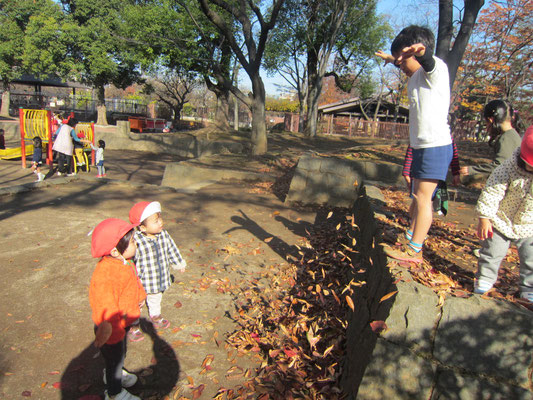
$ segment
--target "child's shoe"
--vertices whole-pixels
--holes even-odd
[[[423,263],[422,251],[418,252],[418,253],[413,250],[409,245],[403,245],[399,248],[393,248],[389,246],[384,246],[384,251],[386,255],[394,259],[401,261],[405,261],[417,263]]]
[[[57,174],[58,176],[62,176],[62,173],[58,171]]]
[[[138,379],[138,377],[134,374],[130,373],[124,369],[122,369],[122,387],[124,388],[128,388],[134,386]],[[107,384],[106,374],[106,370],[104,367],[103,372],[103,380],[104,384]]]
[[[97,178],[102,178],[102,175],[101,174],[97,174],[96,177]]]
[[[70,176],[74,176],[77,174],[73,172],[74,173],[68,173],[67,176],[72,177]]]
[[[157,329],[164,329],[168,328],[170,324],[169,321],[161,317],[161,315],[158,315],[160,316],[150,317],[154,327]]]
[[[138,328],[132,328],[128,331],[127,335],[130,342],[136,342],[141,341],[144,339],[144,335],[142,331]]]
[[[39,182],[44,180],[44,174],[42,173],[38,173],[38,180]]]
[[[109,396],[106,390],[105,393],[105,400],[111,400],[109,399],[120,400],[142,400],[141,398],[130,393],[125,389],[121,389],[123,390],[118,394],[114,396]]]
[[[477,294],[484,294],[490,290],[493,286],[494,285],[486,281],[476,279],[474,283],[474,293]]]

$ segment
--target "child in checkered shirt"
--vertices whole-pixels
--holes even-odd
[[[144,201],[134,205],[130,211],[129,216],[130,222],[138,227],[134,236],[137,247],[134,261],[137,268],[138,275],[147,294],[146,302],[151,321],[156,329],[167,329],[170,322],[161,316],[161,303],[163,292],[170,287],[172,282],[170,272],[170,268],[183,272],[187,265],[175,243],[167,231],[163,229],[163,220],[161,216],[161,204],[156,201],[152,202]],[[129,334],[130,341],[138,341],[143,339],[143,335],[138,327],[132,327]]]

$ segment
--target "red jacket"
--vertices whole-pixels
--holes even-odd
[[[112,326],[112,333],[106,344],[112,344],[120,342],[125,337],[125,328],[137,320],[140,316],[140,309],[139,305],[146,297],[145,291],[136,274],[134,264],[130,261],[125,266],[121,260],[106,256],[99,261],[93,273],[90,284],[89,291],[89,298],[92,310],[92,318],[95,324],[98,325],[107,320]]]

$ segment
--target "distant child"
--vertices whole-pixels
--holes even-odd
[[[4,129],[0,129],[0,150],[5,150],[5,133]]]
[[[489,136],[489,146],[494,150],[494,162],[464,167],[460,171],[462,175],[483,174],[487,176],[497,167],[510,157],[516,149],[521,143],[521,138],[519,132],[522,125],[518,114],[509,103],[503,100],[491,100],[484,108],[483,116],[487,124],[487,129]]]
[[[380,51],[375,55],[400,68],[409,78],[407,91],[410,104],[409,119],[409,137],[410,145],[413,150],[413,159],[411,169],[411,177],[413,181],[413,216],[409,228],[405,234],[408,243],[399,248],[385,247],[385,253],[392,258],[419,263],[423,261],[422,256],[423,243],[431,225],[433,216],[432,197],[440,180],[445,182],[448,169],[453,156],[452,140],[449,126],[447,121],[450,101],[449,73],[445,63],[433,55],[435,39],[433,34],[429,29],[413,25],[403,29],[393,41],[390,55]]]
[[[520,262],[520,287],[521,297],[533,302],[533,124],[527,130],[521,142],[521,146],[514,151],[512,156],[495,169],[489,177],[477,203],[476,210],[479,216],[478,235],[479,239],[483,240],[474,287],[474,293],[482,294],[491,289],[497,279],[500,263],[506,255],[511,241],[517,245]]]
[[[99,178],[106,177],[106,174],[104,164],[104,157],[105,141],[103,140],[99,140],[98,143],[98,147],[94,146],[91,142],[90,144],[91,148],[96,152],[95,157],[95,161],[97,168],[97,172],[98,170],[96,177]]]
[[[99,348],[105,361],[104,382],[107,386],[104,399],[121,399],[135,400],[140,398],[131,394],[125,389],[134,385],[137,380],[137,376],[128,372],[124,368],[124,361],[126,354],[126,333],[131,325],[140,317],[140,305],[146,299],[146,294],[136,274],[135,266],[130,259],[134,257],[136,250],[136,245],[134,239],[134,226],[119,219],[110,218],[103,221],[97,225],[92,234],[92,241],[91,246],[92,256],[96,258],[101,257],[92,275],[89,290],[89,297],[92,310],[92,316],[95,326],[95,346]]]
[[[169,288],[172,283],[170,272],[171,267],[182,272],[186,269],[186,262],[182,257],[175,243],[167,231],[163,229],[163,220],[161,214],[161,206],[159,202],[142,201],[134,205],[129,212],[129,221],[136,226],[135,239],[137,246],[137,252],[135,256],[135,262],[140,280],[147,294],[146,302],[151,320],[156,329],[166,329],[170,322],[161,316],[161,303],[163,292]],[[139,329],[135,328],[130,331],[130,341],[142,340],[143,336]]]
[[[33,138],[33,143],[34,149],[32,159],[32,164],[31,168],[32,172],[36,174],[37,178],[36,182],[40,182],[44,180],[44,176],[41,172],[40,168],[42,164],[42,139],[37,136]]]

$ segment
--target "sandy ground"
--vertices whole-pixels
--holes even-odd
[[[235,299],[229,288],[245,287],[251,279],[260,280],[263,272],[285,262],[285,248],[272,248],[262,240],[276,235],[286,246],[299,243],[298,227],[313,222],[314,214],[310,211],[289,209],[274,195],[251,190],[249,183],[227,182],[209,186],[195,192],[186,193],[158,187],[167,161],[178,160],[174,157],[130,152],[107,151],[106,159],[109,180],[95,179],[95,171],[72,178],[54,176],[32,190],[0,195],[0,235],[2,239],[0,262],[6,284],[0,296],[0,318],[2,333],[0,341],[0,398],[11,399],[26,397],[41,399],[94,399],[103,394],[102,359],[92,345],[93,335],[88,298],[88,284],[96,261],[90,257],[90,237],[86,235],[98,222],[107,217],[127,218],[130,207],[139,200],[161,201],[166,228],[176,241],[190,267],[182,274],[175,272],[175,282],[163,296],[163,315],[172,322],[170,328],[157,334],[145,322],[144,327],[148,332],[144,341],[129,345],[126,367],[140,375],[140,381],[131,391],[151,399],[192,397],[203,389],[202,398],[211,398],[222,388],[233,387],[243,380],[247,370],[259,362],[257,358],[239,355],[224,345],[225,333],[236,330],[232,317]],[[0,188],[31,182],[35,176],[20,167],[20,161],[0,161]],[[207,355],[213,355],[211,369],[201,367]]]

